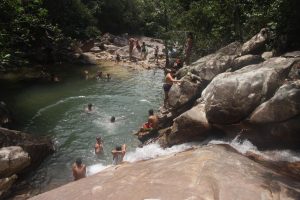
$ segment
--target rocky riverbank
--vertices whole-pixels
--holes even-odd
[[[163,68],[165,64],[164,55],[163,51],[164,49],[163,41],[158,39],[151,38],[142,36],[132,36],[134,39],[139,41],[139,45],[145,42],[146,46],[146,54],[145,58],[142,58],[141,53],[135,46],[133,49],[132,59],[129,58],[129,49],[128,40],[129,36],[127,35],[116,36],[108,33],[106,33],[98,40],[92,40],[83,44],[78,44],[73,47],[74,52],[71,56],[71,62],[76,62],[82,64],[91,64],[93,65],[103,63],[116,63],[116,56],[119,55],[120,57],[119,65],[136,69],[144,69],[159,68]],[[158,53],[159,59],[157,63],[154,59],[154,50],[157,45],[160,48]]]
[[[160,119],[160,131],[159,142],[164,146],[170,146],[191,141],[202,141],[209,137],[221,136],[226,139],[231,139],[239,135],[240,139],[247,139],[261,149],[272,149],[276,148],[299,149],[300,145],[300,139],[299,135],[300,129],[300,86],[299,77],[300,51],[291,52],[275,57],[272,52],[264,52],[265,47],[269,40],[269,33],[267,29],[262,29],[259,33],[245,43],[234,42],[212,54],[208,55],[181,69],[177,72],[177,76],[184,83],[173,85],[169,93],[168,110],[163,110],[158,114]]]
[[[40,138],[18,131],[0,128],[0,185],[0,197],[3,198],[9,196],[12,190],[18,189],[18,183],[22,180],[17,177],[21,177],[30,171],[38,166],[47,156],[54,152],[54,148],[52,142],[49,138],[40,137]]]

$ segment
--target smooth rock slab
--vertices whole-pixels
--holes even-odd
[[[33,200],[74,200],[78,199],[91,200],[97,199],[116,200],[141,200],[148,199],[171,200],[185,200],[189,199],[204,200],[216,199],[225,200],[257,200],[300,199],[300,183],[279,174],[235,152],[224,146],[212,145],[201,148],[199,148],[174,155],[166,156],[151,160],[111,167],[97,174],[66,185],[31,198]]]

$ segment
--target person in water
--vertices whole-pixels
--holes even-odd
[[[115,118],[113,115],[110,120],[112,124],[113,123],[114,123],[116,119]]]
[[[111,78],[110,74],[108,72],[106,76],[107,80],[110,80]]]
[[[103,76],[103,72],[101,71],[97,71],[96,77],[97,79],[101,79]]]
[[[89,78],[89,74],[88,70],[85,70],[84,73],[85,80],[88,80]]]
[[[94,148],[95,150],[95,154],[98,155],[102,153],[103,151],[103,141],[101,137],[99,136],[100,137],[96,137],[96,143]]]
[[[77,158],[75,162],[72,167],[72,173],[75,181],[86,177],[86,167],[83,163],[82,165],[82,160],[81,158]]]
[[[126,144],[124,144],[121,146],[118,145],[114,148],[116,149],[113,149],[111,153],[112,153],[113,157],[113,165],[117,165],[122,163],[123,161],[123,159],[126,153]]]
[[[92,106],[93,106],[90,102],[85,110],[87,112],[92,112],[93,110]]]
[[[154,112],[153,109],[150,109],[148,112],[148,121],[143,125],[142,130],[143,131],[147,131],[156,130],[158,126],[158,118],[155,114],[154,116]]]
[[[166,77],[165,78],[165,84],[163,86],[165,96],[164,101],[164,107],[167,107],[168,95],[169,92],[174,82],[175,83],[179,83],[183,81],[177,80],[173,78],[175,74],[175,70],[171,70],[171,72],[167,73]]]

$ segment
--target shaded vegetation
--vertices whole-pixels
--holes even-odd
[[[0,5],[1,10],[0,17],[0,67],[27,65],[29,62],[42,63],[53,62],[61,60],[61,56],[68,48],[71,41],[76,40],[85,40],[99,37],[101,33],[110,32],[114,34],[128,33],[133,34],[142,34],[179,42],[179,46],[183,45],[187,32],[193,32],[195,36],[195,52],[198,56],[206,54],[235,40],[244,41],[259,31],[262,27],[268,27],[272,32],[272,40],[269,48],[282,52],[289,50],[299,49],[300,45],[299,35],[300,31],[300,23],[299,0],[1,0]]]

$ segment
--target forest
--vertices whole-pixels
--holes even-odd
[[[142,35],[169,40],[182,41],[186,36],[187,32],[193,32],[195,39],[195,51],[199,57],[207,54],[233,41],[244,41],[248,39],[262,28],[267,27],[272,33],[269,50],[273,50],[278,54],[291,50],[299,49],[300,45],[299,35],[300,31],[299,20],[300,22],[299,0],[0,0],[0,69],[22,66],[31,66],[35,63],[51,63],[54,59],[49,59],[49,56],[36,56],[42,52],[54,58],[69,50],[70,44],[75,41],[84,41],[98,38],[104,33],[120,34],[127,33],[131,35]]]

